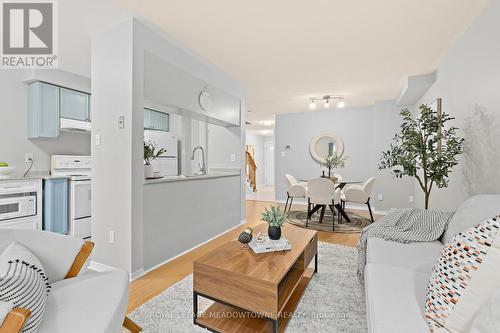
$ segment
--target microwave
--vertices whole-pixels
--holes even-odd
[[[33,216],[37,214],[37,202],[36,193],[15,193],[17,194],[0,195],[0,221]]]

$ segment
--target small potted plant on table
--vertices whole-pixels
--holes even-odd
[[[336,177],[332,176],[332,169],[344,168],[348,157],[338,153],[334,152],[323,161],[325,162],[319,163],[324,167],[328,168],[328,177],[332,180],[337,181]]]
[[[261,216],[261,220],[268,223],[268,235],[271,240],[279,240],[281,237],[281,227],[285,222],[287,215],[279,206],[271,206],[269,210],[265,207],[265,212]]]
[[[166,153],[166,149],[163,148],[157,149],[156,145],[149,141],[150,142],[144,142],[144,176],[146,179],[149,178],[153,178],[154,172],[153,167],[150,163],[159,156],[165,153]]]

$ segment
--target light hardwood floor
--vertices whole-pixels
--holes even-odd
[[[160,293],[169,287],[192,273],[193,267],[193,261],[224,243],[237,238],[240,232],[247,227],[253,227],[261,223],[260,218],[261,212],[272,203],[255,201],[246,201],[246,223],[239,227],[171,261],[140,278],[134,281],[130,285],[130,292],[128,308],[128,313],[134,309]],[[360,235],[356,233],[348,234],[319,232],[319,241],[350,246],[355,246]],[[355,211],[359,215],[368,217],[368,212],[364,211]]]

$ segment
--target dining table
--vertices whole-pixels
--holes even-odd
[[[335,180],[325,177],[335,183],[335,189],[342,189],[348,185],[358,184],[364,182],[357,180],[351,180],[345,179],[339,180]],[[326,209],[325,205],[316,204],[313,208],[309,213],[308,218],[310,219],[312,215],[322,208],[318,224],[323,222],[324,213]],[[335,207],[342,216],[347,222],[351,222],[350,218],[345,211],[341,203],[335,203]],[[299,179],[299,181],[304,182],[308,182],[308,179]]]

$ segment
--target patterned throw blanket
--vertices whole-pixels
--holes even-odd
[[[402,243],[417,242],[428,242],[438,240],[445,230],[454,212],[433,211],[418,209],[392,209],[385,217],[363,229],[357,246],[358,252],[358,277],[363,281],[365,265],[366,265],[366,251],[368,238],[375,237]]]

